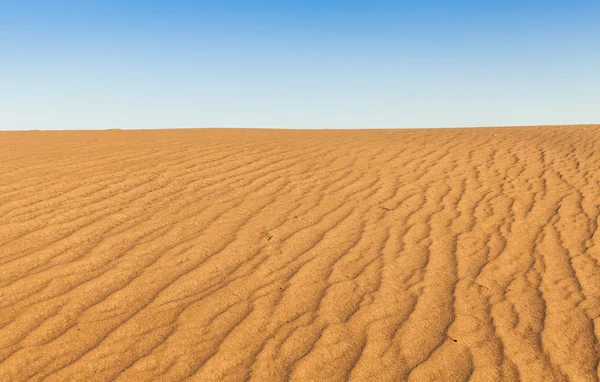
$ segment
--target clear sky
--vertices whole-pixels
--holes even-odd
[[[506,0],[472,1],[460,0],[364,1],[313,0],[115,1],[0,0],[0,130],[201,127],[278,127],[307,128],[432,127],[584,123],[600,123],[600,0]]]

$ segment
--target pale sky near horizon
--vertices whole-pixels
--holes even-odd
[[[430,0],[418,1],[329,1],[325,0],[253,1],[136,1],[96,0],[84,1],[0,0],[0,130],[146,128],[192,127],[393,128],[600,123],[600,1],[511,0],[503,1]]]

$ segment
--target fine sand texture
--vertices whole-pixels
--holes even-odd
[[[145,131],[0,132],[0,381],[288,381],[568,381],[598,381],[600,374],[600,125],[503,128],[398,130],[340,130],[192,129]]]

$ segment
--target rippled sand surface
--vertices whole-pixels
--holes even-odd
[[[343,381],[502,381],[598,381],[600,352],[600,126],[578,126],[469,129],[307,131],[230,129],[78,132],[0,132],[0,381],[179,381]]]

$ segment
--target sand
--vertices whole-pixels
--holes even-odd
[[[600,125],[473,129],[304,131],[227,129],[81,132],[0,132],[0,381],[180,381],[343,381],[501,381],[597,381],[600,374]]]

